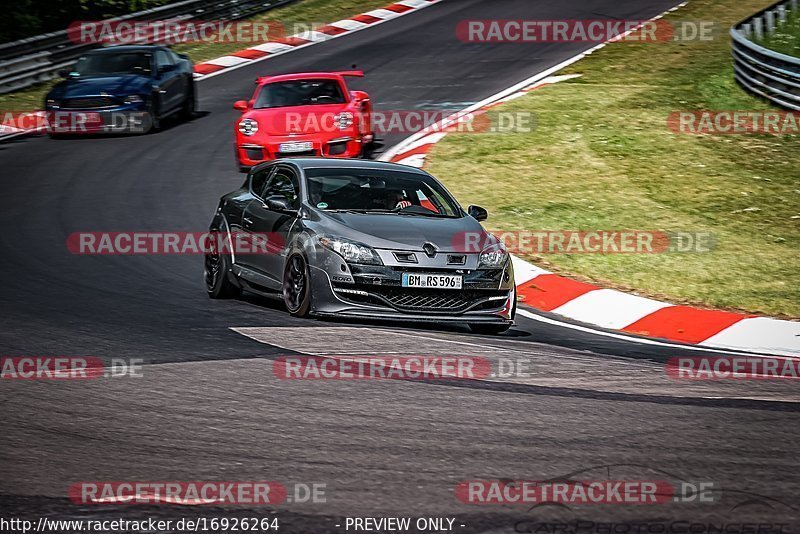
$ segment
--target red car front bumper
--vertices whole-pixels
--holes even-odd
[[[357,158],[363,153],[363,143],[361,137],[355,137],[351,135],[345,135],[322,137],[318,135],[270,136],[265,138],[258,136],[247,137],[242,135],[236,135],[236,156],[240,167],[251,167],[261,162],[288,157],[307,157],[312,156],[342,158]],[[307,144],[308,148],[298,145]]]

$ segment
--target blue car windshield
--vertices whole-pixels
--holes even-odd
[[[91,54],[87,55],[80,58],[73,69],[79,76],[88,76],[130,74],[150,75],[151,70],[150,66],[151,60],[151,54],[140,52],[131,52],[115,53],[103,52],[105,53]]]
[[[257,97],[254,108],[258,109],[309,105],[340,104],[346,103],[343,92],[337,80],[329,79],[305,79],[271,83],[262,87]]]
[[[434,178],[426,174],[374,169],[312,168],[305,170],[309,203],[319,209],[330,211],[349,211],[365,213],[382,213],[391,212],[403,215],[412,215],[446,217],[461,217],[461,211],[455,200]]]

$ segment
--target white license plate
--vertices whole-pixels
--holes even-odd
[[[426,274],[423,273],[419,274],[404,273],[402,276],[402,287],[427,288],[450,289],[462,289],[463,277],[456,275]]]
[[[290,142],[288,143],[283,143],[279,145],[279,151],[286,153],[297,152],[301,152],[313,150],[313,142]]]

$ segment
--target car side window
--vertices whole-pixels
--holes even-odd
[[[157,50],[155,55],[156,61],[156,65],[159,72],[162,72],[162,68],[165,66],[174,64],[171,58],[166,51],[161,50]]]
[[[299,191],[299,180],[295,172],[288,168],[284,167],[279,167],[275,173],[264,193],[264,198],[274,195],[281,195],[288,199],[293,209],[298,209],[300,204]]]
[[[251,190],[254,195],[260,198],[265,198],[263,195],[263,191],[272,173],[275,169],[274,167],[269,167],[254,173],[251,179]]]

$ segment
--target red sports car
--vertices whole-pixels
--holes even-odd
[[[361,157],[374,138],[371,122],[372,105],[368,94],[362,91],[350,91],[344,81],[347,76],[364,77],[361,71],[307,73],[262,77],[256,79],[257,87],[250,101],[236,101],[234,108],[243,112],[236,125],[235,141],[236,155],[241,170],[245,171],[258,163],[284,157],[301,156],[316,156],[350,158]]]

